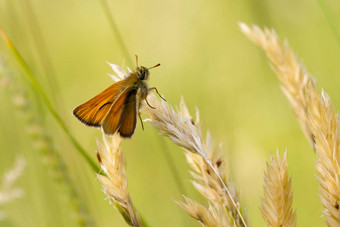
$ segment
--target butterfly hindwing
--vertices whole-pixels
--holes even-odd
[[[121,122],[119,129],[119,134],[120,132],[121,137],[128,138],[130,138],[133,134],[135,130],[136,126],[137,118],[137,104],[136,100],[137,100],[136,94],[136,90],[135,92],[131,92],[131,93],[127,99],[127,103],[122,117]]]
[[[137,89],[133,87],[129,87],[124,90],[113,104],[110,110],[104,120],[102,126],[102,128],[105,134],[110,135],[114,134],[119,128],[124,118],[125,110],[127,106],[130,106],[129,102],[133,99],[131,97],[137,98],[135,97],[136,95]]]

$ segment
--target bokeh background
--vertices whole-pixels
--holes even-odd
[[[340,19],[340,2],[333,0],[323,0],[315,1],[269,0],[163,1],[150,0],[142,1],[124,0],[106,1],[60,1],[32,0],[18,1],[0,0],[0,24],[27,62],[72,133],[95,161],[96,139],[101,139],[100,130],[86,127],[72,116],[72,109],[95,95],[113,83],[106,73],[113,73],[105,61],[122,65],[125,58],[125,65],[135,68],[134,55],[138,53],[141,65],[148,66],[161,62],[161,67],[151,70],[149,85],[157,87],[171,105],[178,106],[182,95],[191,112],[198,108],[204,133],[209,129],[216,143],[222,143],[230,174],[240,193],[242,203],[246,208],[251,226],[265,226],[259,210],[265,164],[278,148],[281,154],[287,149],[289,169],[293,181],[294,199],[298,226],[325,226],[322,216],[314,163],[315,154],[302,132],[284,96],[263,52],[253,44],[239,31],[238,21],[274,28],[281,38],[286,38],[291,46],[317,81],[319,88],[324,88],[332,99],[336,109],[340,107],[339,82],[340,45],[337,30]],[[64,190],[53,178],[36,149],[35,141],[28,134],[29,126],[26,114],[39,118],[51,137],[55,149],[61,154],[77,191],[95,226],[127,226],[116,211],[106,200],[93,171],[74,147],[36,94],[5,44],[0,39],[0,55],[12,77],[12,84],[25,93],[34,111],[27,113],[18,111],[13,103],[12,94],[5,86],[0,89],[0,174],[11,167],[17,155],[24,155],[28,165],[16,185],[25,191],[25,196],[0,208],[8,213],[8,218],[0,222],[0,226],[77,226]],[[161,136],[146,123],[144,132],[139,122],[133,139],[124,141],[123,148],[126,158],[129,189],[134,204],[151,226],[200,226],[172,201],[182,199],[182,193],[205,204],[205,200],[193,189],[183,151]],[[170,154],[179,173],[176,177],[184,187],[184,191],[179,189],[168,164]],[[106,16],[109,11],[120,34],[119,38]],[[120,39],[125,43],[127,51],[123,51]]]

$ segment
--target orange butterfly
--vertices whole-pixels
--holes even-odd
[[[162,98],[155,87],[148,88],[145,80],[147,80],[149,75],[149,69],[160,66],[160,63],[150,68],[147,68],[142,66],[138,67],[138,58],[136,55],[137,68],[135,72],[132,72],[124,79],[115,83],[93,98],[73,110],[73,114],[83,123],[89,126],[97,127],[101,127],[103,131],[106,135],[111,135],[119,131],[120,136],[126,138],[130,138],[134,133],[136,125],[137,113],[141,121],[143,129],[143,124],[139,112],[139,107],[143,99],[145,99],[148,105],[153,108],[147,101],[146,97],[147,97],[149,91],[154,89],[161,98]]]

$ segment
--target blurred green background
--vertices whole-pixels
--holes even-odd
[[[340,105],[339,87],[340,81],[340,46],[334,29],[340,22],[340,2],[334,0],[302,1],[272,0],[164,1],[136,1],[128,0],[108,1],[107,9],[112,15],[129,53],[124,53],[104,11],[100,1],[51,1],[35,0],[19,1],[1,0],[0,5],[0,24],[28,63],[56,108],[74,135],[95,161],[96,138],[101,139],[101,133],[97,129],[86,127],[72,116],[72,109],[100,92],[113,83],[106,73],[113,73],[105,61],[121,65],[138,54],[141,65],[148,66],[161,62],[161,67],[152,70],[148,85],[157,87],[171,105],[178,106],[181,96],[183,96],[191,112],[199,108],[203,132],[210,130],[216,144],[223,143],[224,151],[230,174],[240,193],[242,204],[246,207],[251,226],[265,226],[259,210],[265,164],[271,152],[288,150],[289,171],[293,178],[294,207],[297,211],[297,226],[325,226],[321,211],[322,207],[318,195],[318,187],[314,163],[315,155],[303,134],[262,51],[248,40],[239,30],[237,23],[241,22],[274,28],[281,38],[287,38],[292,48],[317,80],[319,88],[323,88],[331,97],[336,110]],[[183,194],[206,204],[205,200],[192,188],[188,167],[182,150],[158,135],[147,123],[143,132],[139,121],[133,139],[124,141],[123,148],[126,158],[129,189],[134,204],[151,226],[200,226],[172,201],[181,199]],[[12,167],[17,154],[23,154],[27,161],[26,170],[16,185],[25,191],[25,197],[13,201],[1,209],[7,212],[9,219],[0,222],[0,226],[77,226],[63,189],[52,179],[46,166],[42,164],[41,155],[36,151],[34,142],[27,134],[27,117],[17,112],[7,88],[0,88],[1,109],[0,114],[0,174]],[[32,89],[17,63],[2,40],[0,40],[0,53],[13,77],[13,83],[21,89],[25,89],[33,107],[37,112],[27,113],[41,120],[50,134],[55,148],[65,161],[80,198],[86,207],[95,226],[126,226],[114,208],[108,203],[92,170],[73,146]],[[184,186],[186,192],[180,191],[168,165],[166,152],[170,153],[179,172],[178,179]],[[47,56],[40,57],[41,51],[47,51],[52,67],[45,70]]]

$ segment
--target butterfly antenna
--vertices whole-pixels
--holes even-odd
[[[138,56],[136,55],[135,54],[137,67],[138,69]]]
[[[155,68],[160,66],[159,62],[158,64],[155,65],[147,69],[150,69]]]

